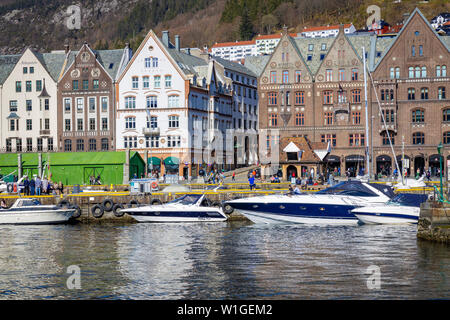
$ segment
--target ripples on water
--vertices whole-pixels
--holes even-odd
[[[204,223],[196,224],[65,225],[53,226],[0,226],[0,299],[187,299],[431,299],[450,298],[450,246],[416,240],[416,226],[382,226],[326,227],[295,225],[260,225],[248,223]],[[66,273],[69,265],[78,265],[81,270],[81,289],[67,290],[66,282],[70,274]],[[371,290],[367,288],[368,266],[379,266],[381,273],[381,290]]]

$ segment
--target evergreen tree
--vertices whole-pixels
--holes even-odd
[[[253,27],[253,25],[248,14],[247,8],[244,8],[243,14],[242,14],[241,18],[241,22],[239,27],[239,31],[241,39],[242,40],[251,40],[254,34]]]

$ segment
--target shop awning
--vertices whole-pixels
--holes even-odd
[[[159,166],[161,164],[161,160],[159,158],[155,157],[149,157],[148,160],[148,164],[157,165]]]
[[[164,164],[167,165],[171,165],[171,166],[175,165],[179,165],[180,161],[179,162],[179,158],[175,157],[168,157],[164,160]]]
[[[377,156],[376,161],[379,162],[392,162],[392,160],[390,156],[386,155],[379,155],[381,156]]]
[[[329,162],[333,162],[340,163],[340,157],[335,155],[329,155],[326,157],[326,161]]]
[[[441,157],[443,161],[443,156],[438,154],[433,154],[435,155],[431,155],[429,158],[429,162],[435,162],[439,163]]]
[[[350,162],[354,162],[365,161],[365,157],[362,155],[350,155],[345,158],[345,161]]]

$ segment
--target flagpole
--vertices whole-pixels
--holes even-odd
[[[370,181],[371,175],[370,161],[369,144],[369,131],[368,112],[367,91],[366,67],[365,48],[366,47],[362,47],[363,57],[364,77],[364,84],[365,104],[365,116],[366,136],[365,140],[366,146],[366,165],[367,169],[366,170],[368,174],[368,178]]]

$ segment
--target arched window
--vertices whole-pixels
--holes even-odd
[[[409,78],[414,78],[414,69],[413,67],[409,67],[408,71],[410,72],[408,74]]]
[[[387,131],[383,131],[381,134],[382,140],[382,145],[390,145],[389,140],[390,137],[392,145],[396,144],[395,143],[394,135],[392,131],[389,131],[389,136],[388,138],[388,133]]]
[[[446,131],[448,132],[444,132],[443,135],[443,143],[446,144],[450,144],[450,131]]]
[[[428,100],[428,88],[421,88],[421,99],[424,100]]]
[[[427,70],[426,66],[423,66],[422,69],[421,77],[424,78],[428,77],[427,76]]]
[[[445,89],[447,88],[443,87],[439,87],[438,90],[438,98],[439,100],[443,100],[446,99],[446,94]]]
[[[415,100],[415,88],[408,88],[408,100]]]
[[[416,68],[415,66],[415,78],[420,78],[421,76],[421,69],[418,65]]]
[[[443,121],[446,122],[450,122],[450,108],[447,108],[443,110]]]
[[[423,123],[424,121],[424,110],[422,109],[416,109],[412,111],[412,122],[415,123]]]
[[[424,133],[420,132],[414,132],[412,136],[412,144],[415,145],[423,145],[425,143],[424,138]]]

